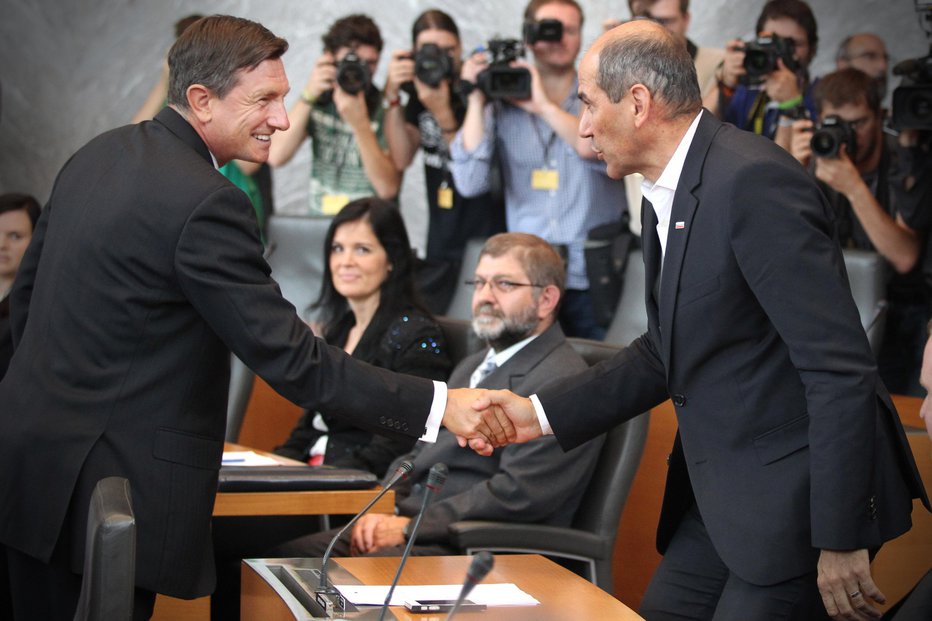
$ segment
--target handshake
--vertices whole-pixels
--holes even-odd
[[[460,446],[470,448],[479,454],[489,456],[495,448],[505,446],[509,444],[527,442],[543,435],[537,414],[529,398],[519,396],[507,390],[491,390],[462,388],[448,390],[447,401],[442,421],[443,426],[456,435]]]

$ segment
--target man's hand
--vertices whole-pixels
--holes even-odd
[[[836,158],[816,158],[815,173],[816,177],[837,191],[850,199],[856,190],[867,188],[860,174],[847,153],[847,145],[843,144]]]
[[[474,389],[448,389],[447,402],[442,421],[443,425],[458,437],[461,446],[465,446],[467,440],[480,440],[477,452],[486,456],[491,455],[492,449],[515,441],[517,434],[509,418],[489,407],[478,408],[474,406],[485,391]]]
[[[507,390],[489,390],[482,392],[479,398],[473,402],[472,407],[477,410],[494,416],[501,426],[512,426],[515,435],[508,442],[520,443],[529,441],[542,436],[541,427],[532,403],[529,398],[521,397]],[[478,453],[483,454],[490,454],[492,447],[487,445],[482,438],[470,438],[458,436],[459,445],[463,447],[468,446]]]
[[[873,602],[881,604],[886,603],[886,598],[873,582],[870,572],[869,555],[866,549],[851,551],[842,551],[822,550],[818,564],[818,587],[828,614],[833,618],[862,620],[867,619],[879,619],[882,613],[874,607]]]
[[[792,100],[800,96],[799,80],[795,72],[787,68],[782,58],[778,58],[777,63],[778,67],[766,77],[763,87],[770,99],[776,102],[780,103]]]
[[[399,96],[401,85],[414,79],[414,67],[415,63],[412,58],[413,50],[395,50],[392,54],[391,60],[388,66],[388,71],[384,94],[387,99],[393,99]]]
[[[791,132],[790,153],[803,165],[807,167],[812,156],[811,145],[813,122],[808,119],[800,119],[793,122]]]
[[[351,534],[350,547],[351,556],[359,556],[376,552],[384,548],[403,545],[405,542],[403,530],[410,521],[410,518],[388,514],[365,514],[354,526]]]
[[[746,72],[744,65],[745,52],[744,47],[744,42],[738,39],[734,39],[727,42],[721,68],[716,74],[717,79],[728,88],[736,88],[741,78]]]
[[[324,92],[333,89],[336,79],[337,72],[333,56],[328,52],[324,52],[317,60],[306,84],[305,90],[311,99],[315,100]]]
[[[370,124],[369,115],[365,97],[365,91],[361,91],[352,96],[337,85],[334,89],[334,103],[338,113],[345,123],[356,131]]]

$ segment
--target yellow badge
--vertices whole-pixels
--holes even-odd
[[[532,173],[531,187],[535,190],[544,190],[553,191],[559,189],[559,172],[554,169],[535,169]]]
[[[445,183],[438,188],[437,199],[438,207],[444,209],[453,209],[453,190]]]
[[[323,194],[322,199],[321,210],[324,215],[336,215],[349,201],[349,197],[344,194]]]

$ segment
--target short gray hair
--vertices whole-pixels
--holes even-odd
[[[696,70],[693,61],[685,47],[666,31],[657,31],[649,33],[632,33],[614,39],[606,43],[599,52],[597,83],[613,103],[618,103],[629,89],[636,84],[643,84],[653,97],[664,103],[669,109],[671,117],[697,113],[702,105]]]

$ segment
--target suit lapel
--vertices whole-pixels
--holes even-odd
[[[165,106],[156,116],[154,120],[165,126],[171,132],[200,155],[209,163],[213,166],[213,160],[206,144],[197,133],[187,120],[172,108]]]
[[[658,236],[656,231],[658,220],[652,204],[643,197],[641,211],[643,260],[645,264],[645,300],[648,317],[648,325],[649,331],[654,333],[654,337],[659,342],[659,333],[657,329],[659,325],[659,314],[656,294],[661,264],[661,249]]]
[[[543,333],[524,347],[508,360],[505,364],[498,368],[482,381],[477,387],[491,389],[512,389],[517,384],[556,347],[565,339],[559,324],[555,322]]]
[[[686,247],[692,230],[692,222],[699,204],[696,192],[701,183],[701,177],[704,161],[713,138],[722,124],[709,113],[704,110],[688,151],[675,193],[661,275],[659,309],[660,326],[662,335],[663,357],[666,369],[670,369],[671,339],[680,275],[682,270]]]

